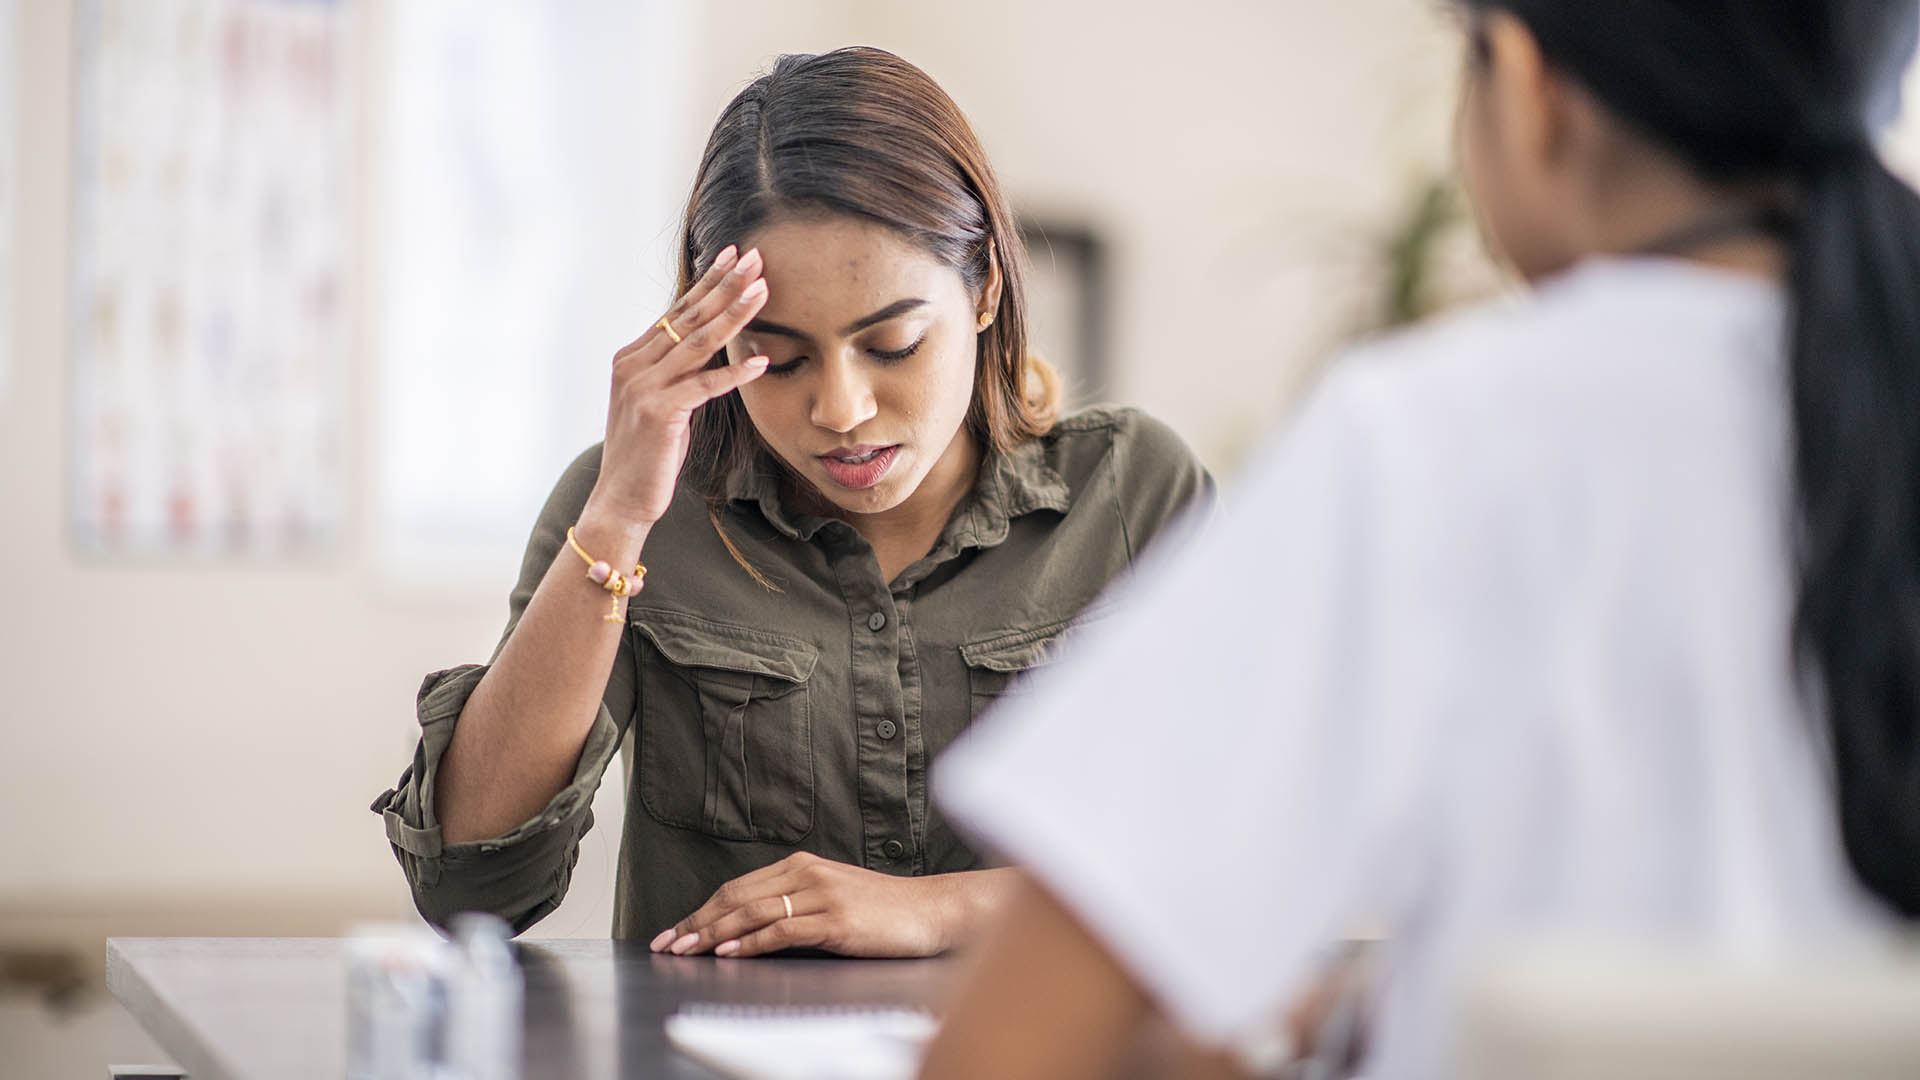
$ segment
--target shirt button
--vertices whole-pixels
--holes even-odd
[[[905,854],[905,846],[897,840],[887,840],[882,849],[886,857],[890,859],[899,859]]]
[[[867,625],[871,631],[877,632],[881,630],[886,626],[887,618],[884,613],[877,611],[870,615],[867,621]]]
[[[876,730],[879,736],[883,739],[892,739],[895,735],[897,731],[897,726],[892,720],[883,720],[878,723]]]

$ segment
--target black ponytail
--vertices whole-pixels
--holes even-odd
[[[1845,850],[1856,875],[1869,891],[1907,918],[1920,918],[1920,197],[1885,168],[1871,147],[1867,116],[1913,49],[1914,0],[1467,0],[1470,7],[1508,10],[1528,26],[1546,56],[1628,124],[1659,142],[1710,181],[1778,187],[1790,193],[1785,210],[1790,251],[1787,280],[1792,316],[1788,353],[1793,437],[1794,551],[1798,574],[1791,661],[1805,676],[1829,745]]]
[[[1794,624],[1795,647],[1820,696],[1830,741],[1845,849],[1855,872],[1867,888],[1909,918],[1920,917],[1920,197],[1888,171],[1865,143],[1815,162],[1802,183],[1788,280],[1794,312],[1790,351],[1800,578]]]

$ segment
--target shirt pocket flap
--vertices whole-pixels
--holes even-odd
[[[972,668],[1011,673],[1022,672],[1039,664],[1047,657],[1054,637],[1065,624],[1001,635],[961,645],[961,652],[965,663]]]
[[[708,620],[678,612],[649,609],[635,612],[631,621],[636,630],[649,639],[663,657],[678,667],[714,669],[755,674],[798,685],[809,679],[818,658],[818,648],[798,639]]]
[[[1110,613],[1111,605],[1103,603],[1094,605],[1073,618],[1054,622],[1035,628],[1002,632],[964,644],[960,647],[964,662],[972,669],[1017,674],[1052,661],[1067,643],[1091,623]]]

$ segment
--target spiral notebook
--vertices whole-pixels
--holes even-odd
[[[902,1008],[751,1006],[692,1004],[683,1007],[664,1022],[668,1041],[681,1053],[738,1080],[911,1080],[938,1024],[928,1012]]]

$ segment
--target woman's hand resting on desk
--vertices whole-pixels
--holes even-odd
[[[599,477],[587,506],[628,527],[649,527],[667,512],[688,448],[690,418],[700,406],[759,377],[766,369],[767,357],[755,357],[738,364],[707,370],[706,365],[764,306],[768,293],[757,248],[739,256],[731,245],[720,253],[707,273],[667,311],[665,321],[681,339],[678,343],[657,323],[615,355],[605,442]]]
[[[651,949],[685,955],[711,952],[720,956],[748,957],[790,948],[817,948],[850,957],[920,957],[944,952],[966,935],[1013,884],[1008,871],[994,870],[916,877],[889,875],[801,852],[722,885],[701,908],[652,940]],[[790,918],[783,896],[792,903]]]

